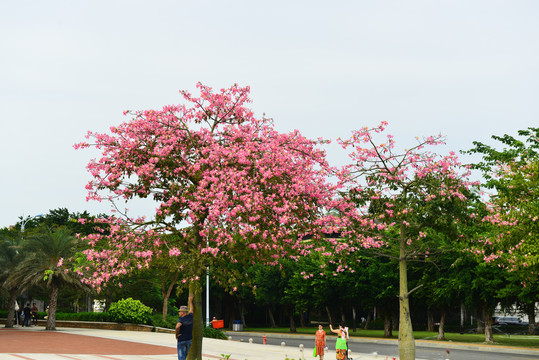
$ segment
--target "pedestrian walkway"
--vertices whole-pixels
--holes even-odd
[[[44,331],[43,327],[33,327],[27,328],[17,327],[12,329],[0,328],[0,359],[5,360],[105,360],[177,360],[176,342],[173,334],[136,331],[128,331],[75,328],[57,328],[57,331]],[[247,342],[211,339],[205,338],[203,342],[203,360],[227,359],[232,360],[293,360],[312,359],[313,347],[305,347],[302,352],[299,347],[285,347],[273,345],[252,344]],[[354,354],[352,359],[369,360],[385,360],[385,357],[368,354]],[[333,351],[329,351],[325,358],[332,359]]]

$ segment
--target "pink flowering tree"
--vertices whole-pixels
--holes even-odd
[[[388,135],[380,142],[376,138],[382,136],[387,124],[383,122],[378,127],[370,128],[366,127],[353,133],[352,138],[339,141],[345,149],[351,149],[350,155],[351,163],[343,168],[339,176],[346,190],[343,194],[341,225],[346,230],[342,232],[348,240],[340,242],[339,246],[342,251],[352,251],[358,247],[373,247],[394,257],[399,263],[399,296],[400,310],[399,333],[399,358],[403,360],[415,359],[415,344],[409,306],[409,296],[416,289],[408,290],[407,263],[414,260],[423,260],[436,250],[432,241],[442,232],[455,242],[461,237],[458,230],[459,216],[465,212],[467,197],[471,183],[468,179],[470,172],[461,165],[453,152],[444,157],[428,151],[425,148],[443,144],[441,136],[417,139],[417,145],[399,152],[395,149],[394,136]]]
[[[229,265],[235,263],[253,264],[257,263],[276,264],[278,259],[298,253],[303,235],[319,231],[321,218],[335,188],[325,181],[328,170],[324,152],[318,148],[318,142],[304,138],[297,130],[286,134],[276,132],[270,119],[256,117],[246,105],[249,101],[249,87],[234,86],[214,92],[210,87],[199,84],[200,96],[196,97],[185,91],[181,91],[186,104],[165,106],[160,110],[149,110],[124,113],[132,116],[131,120],[111,128],[109,134],[88,132],[88,142],[77,144],[76,148],[97,147],[103,155],[87,164],[93,179],[87,186],[89,200],[129,201],[134,198],[152,198],[157,204],[152,218],[130,219],[124,216],[110,217],[110,231],[89,235],[87,239],[92,247],[86,252],[87,260],[97,266],[79,269],[89,275],[85,281],[98,288],[114,277],[128,272],[134,268],[147,268],[155,256],[166,254],[181,272],[181,282],[188,283],[190,293],[195,295],[195,319],[194,340],[189,359],[201,358],[202,338],[201,279],[208,268],[221,284],[233,284],[242,274],[234,272]]]
[[[483,217],[483,222],[490,225],[490,231],[479,238],[473,249],[475,253],[481,255],[484,261],[504,269],[507,273],[508,283],[502,294],[520,304],[529,317],[529,333],[533,334],[535,330],[535,307],[539,292],[536,285],[539,278],[539,128],[530,128],[518,131],[519,139],[509,135],[491,137],[505,147],[501,150],[479,142],[474,143],[475,147],[467,152],[480,154],[483,159],[473,166],[481,170],[486,180],[485,186],[490,193],[488,200],[488,214]]]

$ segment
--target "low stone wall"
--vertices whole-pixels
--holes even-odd
[[[56,327],[83,328],[90,328],[112,330],[146,331],[147,332],[160,332],[173,333],[176,332],[172,329],[155,327],[147,325],[143,325],[126,323],[102,322],[75,321],[61,320],[56,320]],[[46,320],[38,320],[38,326],[46,327]],[[0,324],[5,325],[7,319],[3,318],[5,319],[0,319]]]

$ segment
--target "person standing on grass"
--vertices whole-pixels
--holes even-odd
[[[321,324],[318,324],[318,329],[315,334],[315,350],[316,348],[315,356],[319,356],[319,360],[324,360],[324,349],[326,346],[326,334]]]
[[[192,342],[193,320],[193,301],[195,295],[191,294],[188,299],[189,307],[185,306],[180,306],[179,313],[179,317],[178,321],[176,325],[175,332],[177,343],[178,360],[186,360]]]

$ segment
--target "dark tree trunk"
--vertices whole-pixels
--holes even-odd
[[[437,339],[440,340],[445,340],[445,325],[446,313],[447,313],[446,309],[442,309],[441,312],[440,322]]]
[[[353,319],[352,324],[353,332],[356,332],[357,328],[356,319],[356,311],[354,306],[352,306],[352,317]]]
[[[270,323],[270,327],[275,328],[277,327],[275,321],[274,316],[270,305],[269,307],[268,305],[267,309]]]
[[[485,333],[485,342],[489,343],[493,343],[494,342],[492,328],[492,311],[487,307],[485,307],[484,314],[485,327],[484,325]]]
[[[17,290],[18,289],[14,288],[10,290],[10,293],[8,313],[5,326],[7,328],[13,328],[13,323],[16,315],[18,316],[15,311],[15,304],[16,300]]]
[[[45,330],[56,330],[56,315],[58,295],[58,288],[55,282],[53,280],[51,283],[50,296],[49,294],[50,299],[49,308],[49,312]]]
[[[161,290],[163,298],[163,303],[162,314],[163,320],[166,320],[168,313],[168,302],[172,291],[178,277],[180,273],[178,270],[174,275],[174,276],[167,288],[166,280],[163,280],[162,284],[161,285]]]
[[[246,320],[245,322],[244,309],[243,301],[239,300],[239,306],[240,318],[242,323],[244,327],[247,327]]]
[[[290,331],[292,333],[296,333],[296,327],[294,319],[294,307],[291,306],[289,309],[289,313]]]
[[[369,310],[367,317],[364,327],[364,330],[368,330],[369,328],[369,324],[371,320],[371,313]]]
[[[324,307],[326,308],[326,310],[328,317],[329,324],[333,324],[333,319],[329,308],[327,307],[329,306]]]
[[[477,334],[479,334],[484,333],[485,329],[484,328],[484,321],[483,306],[480,304],[477,310],[477,331],[476,329]]]
[[[427,331],[432,332],[436,331],[435,330],[434,325],[434,319],[433,312],[431,308],[430,307],[427,311]]]
[[[304,318],[305,314],[302,310],[300,313],[300,327],[305,327],[305,320]]]
[[[392,312],[392,327],[394,331],[398,331],[398,327],[399,325],[398,321],[399,317],[397,313]]]
[[[461,302],[460,313],[460,334],[464,334],[464,326],[465,310],[465,306],[464,302]]]
[[[391,338],[392,336],[392,330],[391,317],[388,315],[384,314],[383,319],[384,317],[384,337],[387,338]]]
[[[528,335],[534,335],[535,333],[535,322],[536,324],[535,317],[536,317],[535,310],[535,302],[534,302],[527,304],[527,313],[529,320],[528,331]]]

